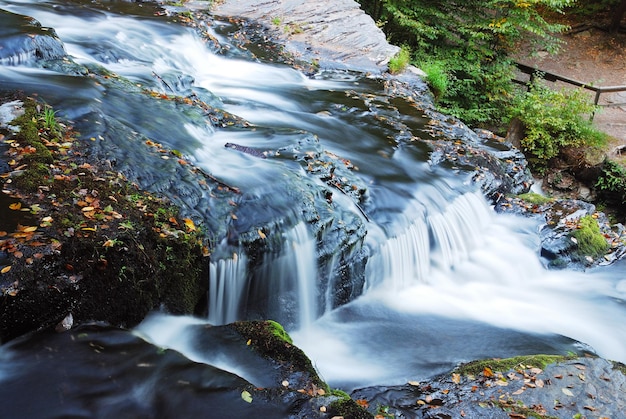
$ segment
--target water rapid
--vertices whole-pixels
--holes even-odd
[[[141,336],[159,346],[174,348],[199,363],[215,363],[187,345],[188,330],[199,324],[223,324],[244,319],[271,318],[283,323],[331,386],[349,389],[371,384],[395,384],[434,375],[466,360],[541,352],[562,353],[586,350],[626,363],[626,281],[622,265],[584,272],[546,270],[538,254],[538,224],[530,219],[496,214],[466,173],[429,163],[429,148],[419,141],[430,136],[425,127],[428,118],[409,102],[390,95],[379,77],[344,71],[321,71],[311,74],[252,55],[232,38],[237,29],[231,22],[217,20],[203,29],[210,37],[153,13],[139,3],[116,2],[100,7],[87,1],[0,1],[1,9],[32,17],[55,30],[70,58],[84,69],[101,68],[136,86],[163,94],[202,99],[207,104],[248,121],[247,128],[233,128],[211,121],[205,114],[168,103],[155,104],[138,91],[119,92],[114,84],[96,83],[87,70],[70,73],[54,66],[36,66],[28,53],[2,62],[0,80],[4,87],[38,94],[59,111],[59,116],[72,120],[85,137],[100,141],[98,149],[143,186],[161,193],[175,190],[186,211],[202,219],[217,235],[210,271],[208,319],[176,319],[169,316],[152,317],[137,329]],[[145,163],[139,146],[147,137],[181,153],[220,182],[220,188],[196,193],[188,179],[172,179],[171,171]],[[223,361],[219,366],[249,379],[251,373]],[[362,262],[362,282],[346,276],[357,271]],[[217,200],[235,187],[240,193]]]

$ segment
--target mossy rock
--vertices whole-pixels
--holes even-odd
[[[530,366],[544,369],[547,365],[575,358],[561,355],[549,355],[540,354],[534,355],[519,356],[510,358],[479,360],[469,362],[458,367],[454,372],[466,376],[475,376],[481,374],[487,368],[494,372],[506,372],[510,370],[520,368],[524,369]]]

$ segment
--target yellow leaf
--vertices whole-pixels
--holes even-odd
[[[244,390],[241,394],[242,399],[245,401],[249,403],[252,403],[252,396],[249,392]]]
[[[82,210],[83,212],[87,212],[92,211],[95,209],[93,206],[85,206],[87,207],[83,207]]]
[[[7,266],[1,269],[3,270],[0,270],[0,273],[4,274],[10,271],[11,270],[11,266]]]
[[[103,245],[105,247],[113,247],[115,245],[115,241],[110,239],[106,241],[105,241]]]
[[[266,239],[266,236],[261,229],[258,229],[258,233],[261,239]]]
[[[15,202],[17,203],[10,204],[9,207],[12,210],[20,210],[21,208],[21,203],[19,202]]]
[[[460,374],[456,373],[453,373],[452,375],[452,379],[453,383],[458,384],[460,383],[461,378]]]
[[[36,231],[38,227],[36,226],[28,226],[30,227],[25,227],[22,231],[27,233]]]
[[[183,220],[187,229],[187,231],[191,232],[192,231],[196,231],[196,227],[193,221],[194,220],[192,220],[188,218],[183,219]]]

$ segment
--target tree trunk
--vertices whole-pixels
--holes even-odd
[[[618,33],[622,19],[626,13],[626,0],[622,0],[620,4],[614,9],[612,18],[611,23],[609,29],[610,33]]]

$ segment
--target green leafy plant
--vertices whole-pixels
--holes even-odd
[[[439,99],[447,93],[449,81],[444,61],[425,61],[419,66],[426,74],[425,80],[435,97],[435,99]]]
[[[402,46],[399,52],[395,56],[390,59],[388,66],[390,74],[396,74],[400,73],[406,69],[410,62],[411,54],[410,50],[408,46]]]
[[[601,173],[597,180],[595,185],[600,192],[600,196],[604,199],[615,203],[619,205],[626,206],[626,169],[622,166],[615,162],[610,160],[606,160],[603,165]]]
[[[550,51],[558,50],[559,40],[552,34],[564,31],[568,26],[547,21],[544,17],[545,12],[562,13],[564,8],[573,4],[574,0],[538,0],[534,1],[498,0],[358,0],[363,8],[382,28],[392,43],[399,45],[408,45],[415,53],[414,59],[419,63],[430,61],[442,62],[448,77],[447,87],[437,99],[437,105],[440,110],[458,117],[471,125],[493,126],[494,121],[499,123],[511,98],[514,87],[511,80],[515,70],[508,55],[519,39],[528,34],[537,39],[537,45]]]
[[[530,161],[536,170],[546,166],[549,160],[559,155],[562,149],[566,147],[591,146],[599,147],[606,144],[607,136],[593,127],[588,116],[597,111],[597,107],[589,99],[581,89],[575,90],[553,90],[540,81],[535,81],[529,87],[528,91],[518,96],[510,109],[510,118],[520,118],[525,127],[525,136],[521,141],[522,150],[531,157]]]

